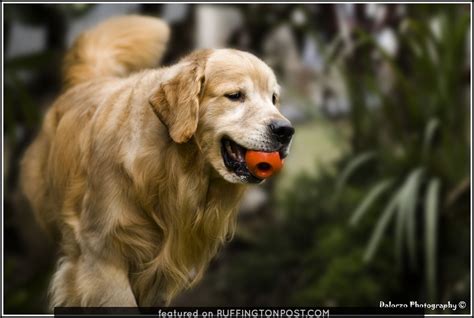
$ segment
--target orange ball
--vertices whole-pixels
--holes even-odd
[[[249,170],[254,176],[261,179],[265,179],[277,173],[282,169],[284,161],[280,157],[279,152],[266,152],[247,150],[245,157],[246,163]]]

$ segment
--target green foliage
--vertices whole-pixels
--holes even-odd
[[[437,241],[440,233],[437,229],[437,221],[442,210],[448,206],[446,201],[449,192],[469,176],[469,115],[468,84],[464,75],[469,66],[465,64],[467,32],[469,25],[469,15],[450,6],[433,12],[429,18],[422,20],[409,18],[402,22],[397,36],[402,51],[395,58],[386,53],[377,43],[372,35],[358,30],[359,46],[355,53],[365,54],[361,66],[355,67],[349,63],[343,65],[352,105],[352,123],[354,127],[354,150],[363,151],[345,166],[354,174],[353,162],[370,151],[374,153],[376,161],[367,179],[375,184],[353,212],[350,224],[356,224],[368,211],[388,200],[375,226],[363,259],[373,261],[379,244],[394,218],[395,252],[399,264],[403,264],[406,254],[413,270],[417,270],[417,255],[426,255],[423,261],[429,300],[436,301],[436,287]],[[374,74],[373,64],[367,58],[367,51],[379,54],[381,63],[387,66],[393,78],[393,86],[387,89]],[[375,109],[368,109],[366,105],[367,95],[376,96],[379,103]],[[347,184],[347,176],[344,170],[339,177],[342,183]],[[369,171],[365,166],[358,166],[358,170]],[[418,244],[418,239],[424,239],[424,244]],[[418,220],[423,220],[424,224],[418,224]],[[380,133],[373,133],[383,127]],[[422,219],[423,208],[426,215]],[[442,230],[449,231],[447,226]]]
[[[335,198],[337,199],[342,189],[345,185],[352,174],[361,166],[369,161],[374,158],[374,152],[364,152],[359,154],[352,159],[343,170],[340,176],[336,185],[336,190],[335,188],[336,193]]]
[[[254,230],[252,247],[234,257],[231,265],[232,270],[226,273],[225,280],[229,282],[227,287],[219,291],[219,297],[223,297],[228,303],[244,305],[334,305],[355,306],[363,304],[376,305],[381,297],[396,296],[400,288],[400,283],[397,279],[397,268],[393,266],[393,259],[389,252],[392,244],[391,239],[383,238],[380,243],[385,257],[377,259],[368,266],[363,259],[363,245],[373,220],[368,218],[361,220],[358,227],[348,227],[346,222],[350,215],[350,208],[363,197],[363,192],[356,187],[346,186],[343,196],[335,203],[332,197],[337,181],[330,173],[323,173],[316,178],[301,174],[296,180],[294,186],[283,195],[283,199],[279,205],[285,218],[271,223],[265,223],[264,230]],[[224,278],[219,276],[216,280]]]
[[[374,203],[383,193],[389,189],[393,182],[393,180],[390,179],[386,180],[382,180],[375,185],[368,193],[361,202],[353,214],[350,220],[350,225],[356,225],[362,217],[370,208]]]
[[[435,179],[430,181],[427,192],[425,207],[425,222],[426,226],[425,233],[425,249],[427,269],[426,270],[426,275],[428,294],[430,299],[436,299],[436,288],[435,284],[436,266],[436,253],[437,237],[436,235],[438,219],[438,206],[440,186],[439,180]]]

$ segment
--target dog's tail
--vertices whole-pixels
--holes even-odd
[[[63,69],[64,85],[68,88],[92,79],[113,76],[119,77],[146,68],[157,66],[163,56],[170,33],[168,25],[160,19],[149,17],[132,15],[113,18],[102,23],[92,29],[85,32],[78,37],[66,56]]]

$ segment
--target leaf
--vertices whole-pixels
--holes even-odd
[[[373,187],[371,189],[368,194],[364,198],[364,199],[359,205],[353,214],[349,222],[351,226],[356,226],[359,221],[364,214],[368,211],[373,204],[380,196],[382,194],[393,184],[393,179],[387,179],[379,182]]]
[[[367,247],[366,251],[364,254],[364,262],[370,262],[372,259],[380,243],[383,234],[390,220],[394,214],[396,210],[399,193],[397,192],[392,198],[386,207],[378,221],[372,235]]]
[[[434,301],[436,296],[436,284],[435,280],[436,274],[436,264],[437,258],[436,254],[437,244],[437,235],[436,233],[438,225],[438,213],[440,190],[440,182],[438,178],[434,178],[430,180],[428,187],[425,204],[425,250],[426,276],[428,293],[430,301]]]
[[[337,198],[350,177],[360,166],[367,162],[375,157],[375,152],[369,151],[360,154],[353,158],[347,165],[342,172],[341,175],[337,181],[335,193],[335,197]]]
[[[436,118],[431,118],[426,126],[425,131],[422,152],[425,157],[428,153],[429,148],[432,143],[433,138],[440,125],[440,121]]]
[[[413,170],[407,178],[404,184],[400,187],[399,204],[396,233],[396,247],[398,256],[401,257],[401,253],[403,244],[403,231],[404,227],[407,235],[407,245],[409,258],[413,267],[416,265],[416,207],[418,200],[418,191],[424,172],[424,168],[418,168]]]

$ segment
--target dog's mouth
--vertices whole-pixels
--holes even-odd
[[[221,152],[224,163],[227,169],[235,174],[242,179],[242,181],[250,183],[259,183],[263,181],[263,180],[251,174],[247,166],[245,158],[248,149],[238,144],[234,141],[229,138],[223,138],[221,141]],[[286,157],[287,153],[286,153],[285,149],[281,149],[279,152],[282,159]],[[263,169],[266,167],[260,167]]]
[[[228,170],[234,173],[244,181],[251,183],[260,183],[262,180],[252,175],[248,169],[245,161],[245,157],[247,150],[246,148],[239,145],[235,142],[227,138],[223,138],[221,141],[221,151],[223,159],[225,165]]]

